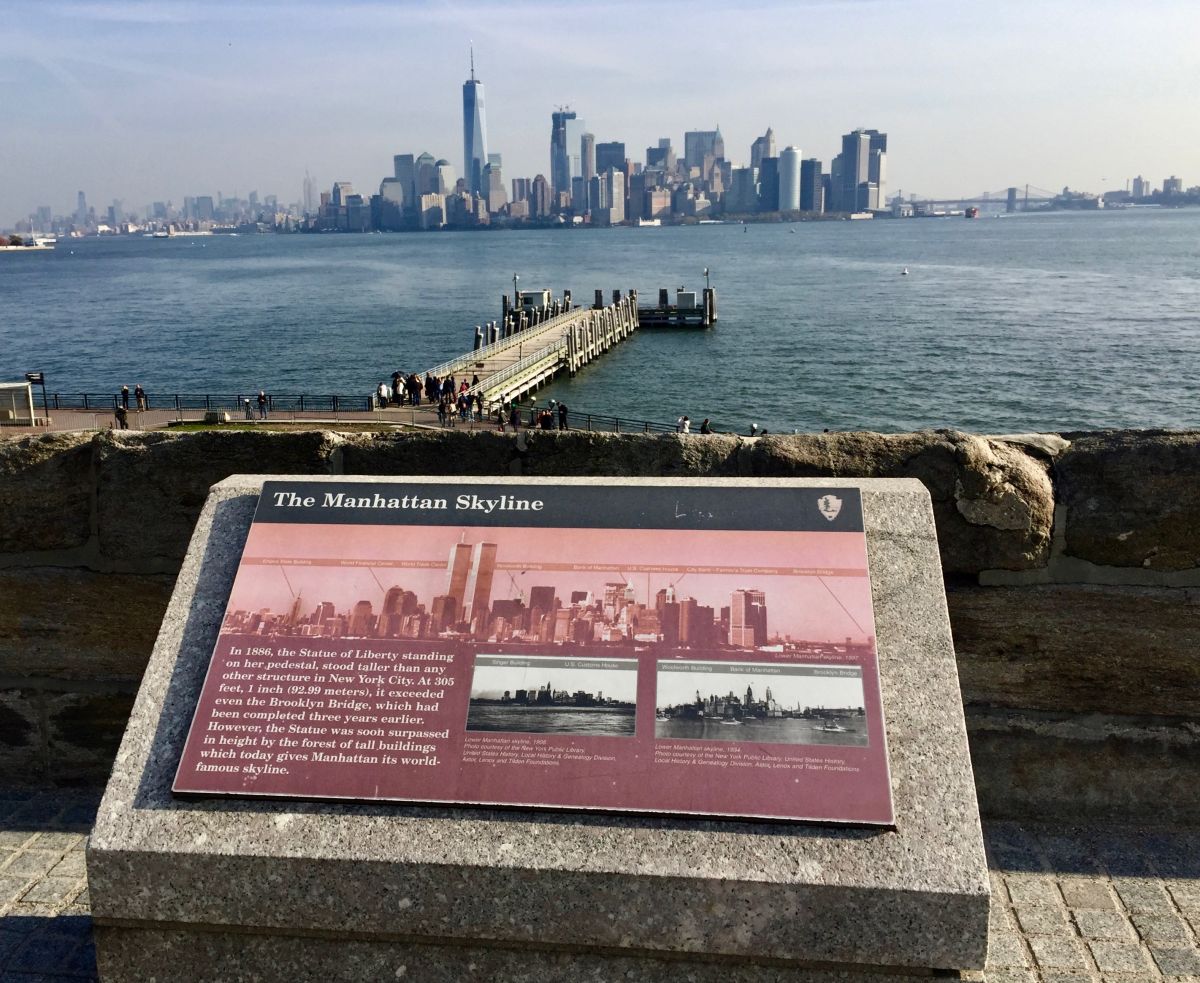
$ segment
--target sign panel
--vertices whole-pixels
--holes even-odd
[[[893,818],[861,500],[854,488],[307,482],[265,483],[173,787],[178,794],[405,801],[889,824]]]

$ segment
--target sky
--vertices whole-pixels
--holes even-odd
[[[889,133],[888,188],[937,197],[995,191],[1014,185],[1099,191],[1120,187],[1140,173],[1156,186],[1175,173],[1189,186],[1200,183],[1200,117],[1194,102],[1200,71],[1200,5],[1193,0],[998,0],[694,0],[690,2],[541,0],[342,0],[0,0],[0,225],[45,204],[57,214],[73,211],[77,189],[100,211],[117,198],[131,209],[188,195],[277,194],[284,204],[299,200],[306,167],[322,190],[341,179],[370,194],[390,171],[392,154],[427,151],[462,168],[461,84],[468,76],[468,46],[474,42],[477,76],[485,83],[489,151],[503,154],[505,179],[549,172],[550,111],[563,104],[575,110],[600,142],[622,139],[636,161],[663,135],[681,152],[684,130],[721,127],[729,159],[747,164],[751,140],[772,126],[780,150],[790,144],[828,164],[839,148],[839,135],[862,125]]]

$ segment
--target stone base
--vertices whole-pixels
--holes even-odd
[[[330,980],[391,980],[425,983],[608,983],[621,979],[648,983],[890,983],[931,977],[927,970],[910,973],[874,972],[868,969],[799,968],[729,959],[703,962],[687,958],[538,949],[429,944],[403,941],[374,942],[310,937],[250,935],[244,933],[99,927],[95,931],[101,978],[108,983],[176,978],[185,965],[188,979],[197,983],[229,980],[233,966],[239,979],[279,979],[299,983],[325,983]]]
[[[257,800],[181,800],[170,788],[263,479],[240,475],[215,486],[199,521],[138,697],[89,845],[89,882],[102,970],[108,980],[171,976],[187,965],[189,975],[287,979],[396,977],[402,965],[411,978],[510,980],[648,978],[747,980],[869,979],[880,969],[904,973],[983,968],[987,939],[988,881],[929,494],[916,480],[841,481],[862,489],[896,822],[895,830],[592,814]],[[735,490],[740,485],[823,486],[827,480],[724,479],[699,482]]]

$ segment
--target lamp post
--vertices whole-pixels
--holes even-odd
[[[514,295],[514,309],[519,308],[519,302],[518,283],[520,278],[518,274],[514,273],[513,277]]]
[[[711,273],[707,267],[703,270],[706,282],[706,289],[710,288],[710,282],[709,278]]]

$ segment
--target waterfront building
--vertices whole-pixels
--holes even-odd
[[[767,637],[767,611],[764,592],[756,589],[732,591],[730,609],[729,645],[742,648],[752,648],[765,644]]]
[[[669,138],[660,138],[657,147],[648,147],[646,153],[646,167],[659,169],[666,174],[671,174],[675,171],[676,165],[675,155]]]
[[[1151,193],[1150,183],[1146,181],[1140,175],[1132,181],[1132,194],[1133,198],[1138,199],[1148,197]]]
[[[1182,179],[1174,176],[1164,179],[1163,183],[1162,194],[1166,196],[1183,194],[1183,183]]]
[[[649,219],[666,219],[670,217],[672,210],[672,196],[670,191],[664,188],[655,188],[647,190],[644,194],[643,217]]]
[[[729,214],[747,214],[756,212],[758,208],[758,188],[756,180],[756,173],[754,168],[747,167],[733,169],[731,184],[725,200],[725,212]]]
[[[470,65],[470,77],[463,85],[464,178],[469,192],[480,196],[484,192],[483,169],[487,163],[485,105],[483,83],[475,78],[472,46]]]
[[[602,195],[603,203],[598,212],[598,224],[607,225],[619,224],[625,220],[625,177],[624,172],[614,167],[609,167],[601,179],[599,175],[593,180],[602,183]]]
[[[577,119],[575,112],[561,107],[552,113],[552,128],[550,152],[551,173],[550,177],[551,191],[556,194],[565,191],[570,191],[570,156],[567,129],[567,123]]]
[[[452,165],[448,160],[440,159],[435,163],[435,181],[434,192],[443,195],[455,193],[458,180]]]
[[[624,142],[608,142],[595,145],[595,163],[596,173],[602,174],[613,168],[623,171],[626,161],[626,150]]]
[[[791,212],[800,210],[800,188],[801,154],[799,148],[790,145],[780,154],[778,169],[779,202],[778,207],[779,212]]]
[[[592,180],[597,172],[597,162],[595,136],[591,133],[584,133],[581,138],[581,174],[586,194],[590,188]],[[589,196],[589,208],[590,206],[590,194]]]
[[[801,162],[800,181],[800,210],[805,212],[818,213],[824,212],[824,194],[822,168],[821,160],[815,158],[811,158]]]
[[[542,174],[538,174],[533,180],[528,200],[530,205],[530,216],[536,219],[548,217],[551,213],[551,204],[552,196],[550,184]]]
[[[775,137],[773,131],[769,126],[765,135],[758,138],[751,144],[751,168],[758,170],[761,166],[762,158],[777,156]]]
[[[723,138],[718,127],[713,131],[689,131],[684,134],[685,148],[684,164],[689,170],[694,167],[698,169],[703,169],[705,156],[710,156],[715,159],[723,159],[725,155]]]
[[[415,162],[415,198],[430,194],[437,193],[436,159],[427,151],[418,156]]]
[[[398,181],[403,194],[403,206],[410,209],[416,199],[416,163],[412,154],[393,155],[393,176]]]
[[[335,207],[343,207],[347,205],[349,197],[354,194],[351,182],[335,182],[332,189],[331,204]]]
[[[488,212],[494,214],[500,212],[508,202],[505,190],[500,163],[489,162],[484,168],[484,195]]]
[[[847,212],[862,211],[880,207],[886,196],[886,167],[887,135],[877,130],[858,129],[842,137],[842,150],[831,166],[832,174],[833,201],[829,210]]]
[[[779,212],[779,157],[764,157],[761,161],[758,177],[759,191],[759,212]]]

